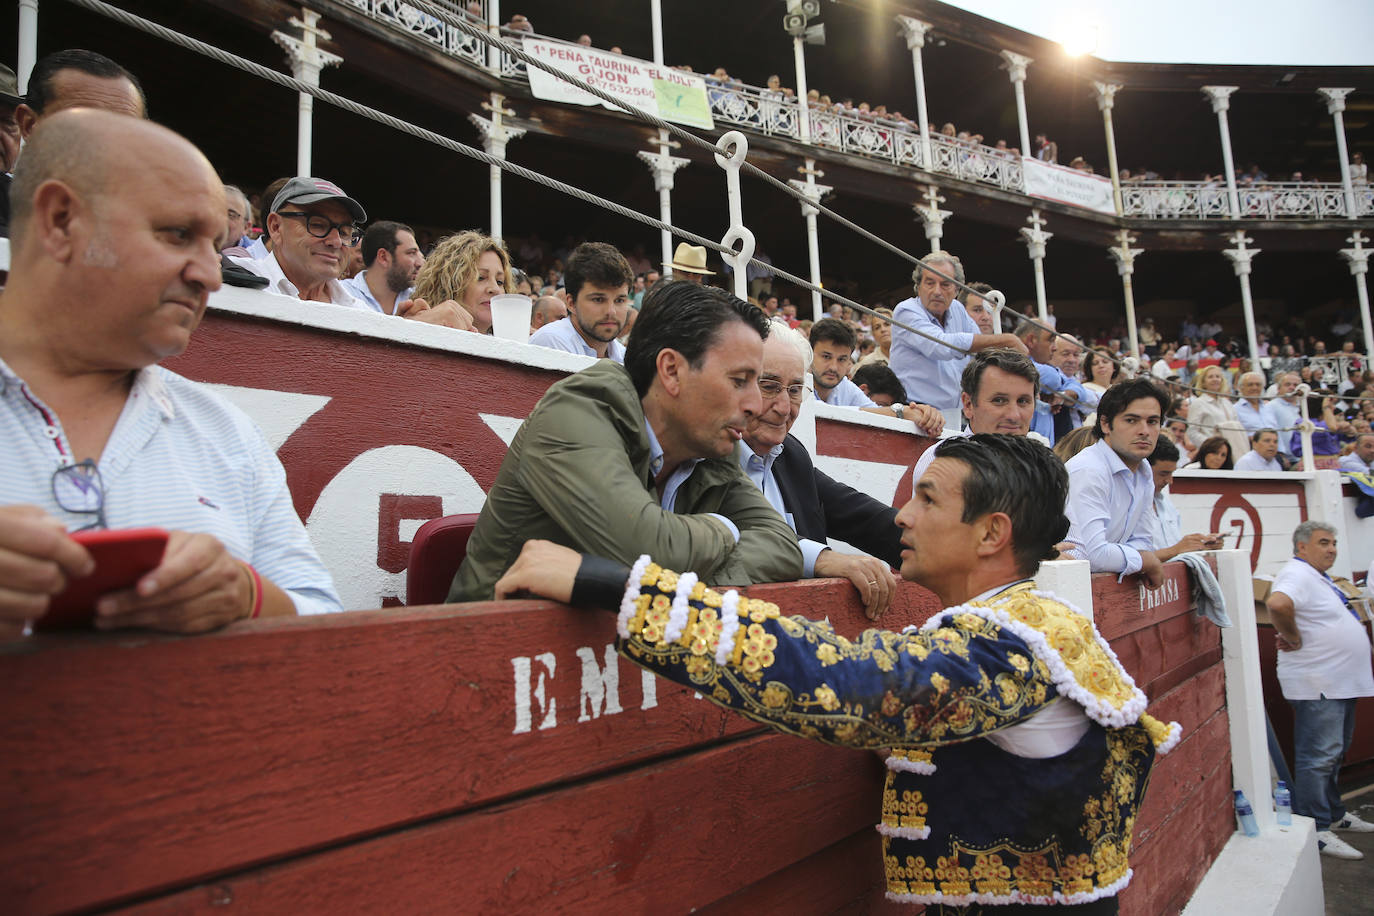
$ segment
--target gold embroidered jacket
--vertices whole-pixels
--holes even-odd
[[[918,903],[1080,903],[1113,894],[1128,883],[1131,834],[1156,749],[1165,753],[1177,742],[1179,730],[1144,715],[1145,699],[1087,617],[1020,582],[988,599],[945,610],[920,629],[899,633],[872,628],[851,642],[823,623],[781,615],[777,605],[708,590],[690,573],[678,575],[641,558],[631,575],[617,625],[621,651],[632,661],[782,732],[851,747],[891,749],[881,820],[889,899]],[[1093,722],[1073,748],[1047,760],[1021,757],[977,738],[1030,718],[1056,700],[1079,703]]]

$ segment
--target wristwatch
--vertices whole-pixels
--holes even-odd
[[[899,403],[894,403],[891,407],[897,420],[904,419],[905,406]]]

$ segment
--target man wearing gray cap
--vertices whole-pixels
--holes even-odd
[[[367,305],[352,294],[339,280],[340,267],[349,250],[362,240],[358,224],[366,219],[366,212],[360,204],[332,182],[314,177],[296,177],[287,182],[271,203],[266,223],[274,244],[271,252],[259,259],[230,258],[233,262],[269,280],[268,292],[300,299],[367,309]]]

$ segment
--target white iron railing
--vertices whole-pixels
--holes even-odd
[[[919,130],[911,123],[884,119],[850,110],[812,107],[809,112],[811,144],[828,149],[873,158],[1019,193],[1026,191],[1021,160],[1010,152],[933,133],[930,138],[933,163],[925,163]],[[778,136],[801,142],[801,102],[778,91],[705,76],[711,113],[717,122],[769,136]],[[1231,218],[1225,185],[1209,182],[1128,182],[1121,187],[1125,217],[1168,220]],[[1340,183],[1271,183],[1239,190],[1241,219],[1346,219],[1347,202]],[[486,55],[482,42],[400,0],[340,0],[372,18],[465,62],[486,67]],[[514,82],[528,83],[524,63],[502,53],[499,76]],[[1374,216],[1374,192],[1362,185],[1355,187],[1357,216]],[[429,0],[478,24],[458,0]],[[501,37],[512,42],[528,36],[567,43],[561,39],[501,28]]]
[[[1226,185],[1215,182],[1133,182],[1121,187],[1125,216],[1155,219],[1230,219]],[[1348,216],[1345,194],[1340,183],[1303,182],[1299,183],[1272,183],[1239,189],[1240,219],[1342,219]],[[1358,217],[1374,214],[1374,201],[1367,187],[1357,186],[1354,191]]]

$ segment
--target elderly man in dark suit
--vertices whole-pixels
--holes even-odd
[[[856,586],[870,618],[876,619],[890,605],[897,581],[892,567],[900,565],[900,532],[895,523],[896,509],[838,482],[816,469],[804,445],[789,433],[806,395],[805,372],[811,361],[808,343],[799,333],[776,324],[764,343],[762,371],[758,380],[763,398],[762,410],[750,418],[739,453],[742,468],[799,536],[806,577],[846,577]],[[864,556],[836,551],[826,546],[827,537],[843,540],[873,556]]]

